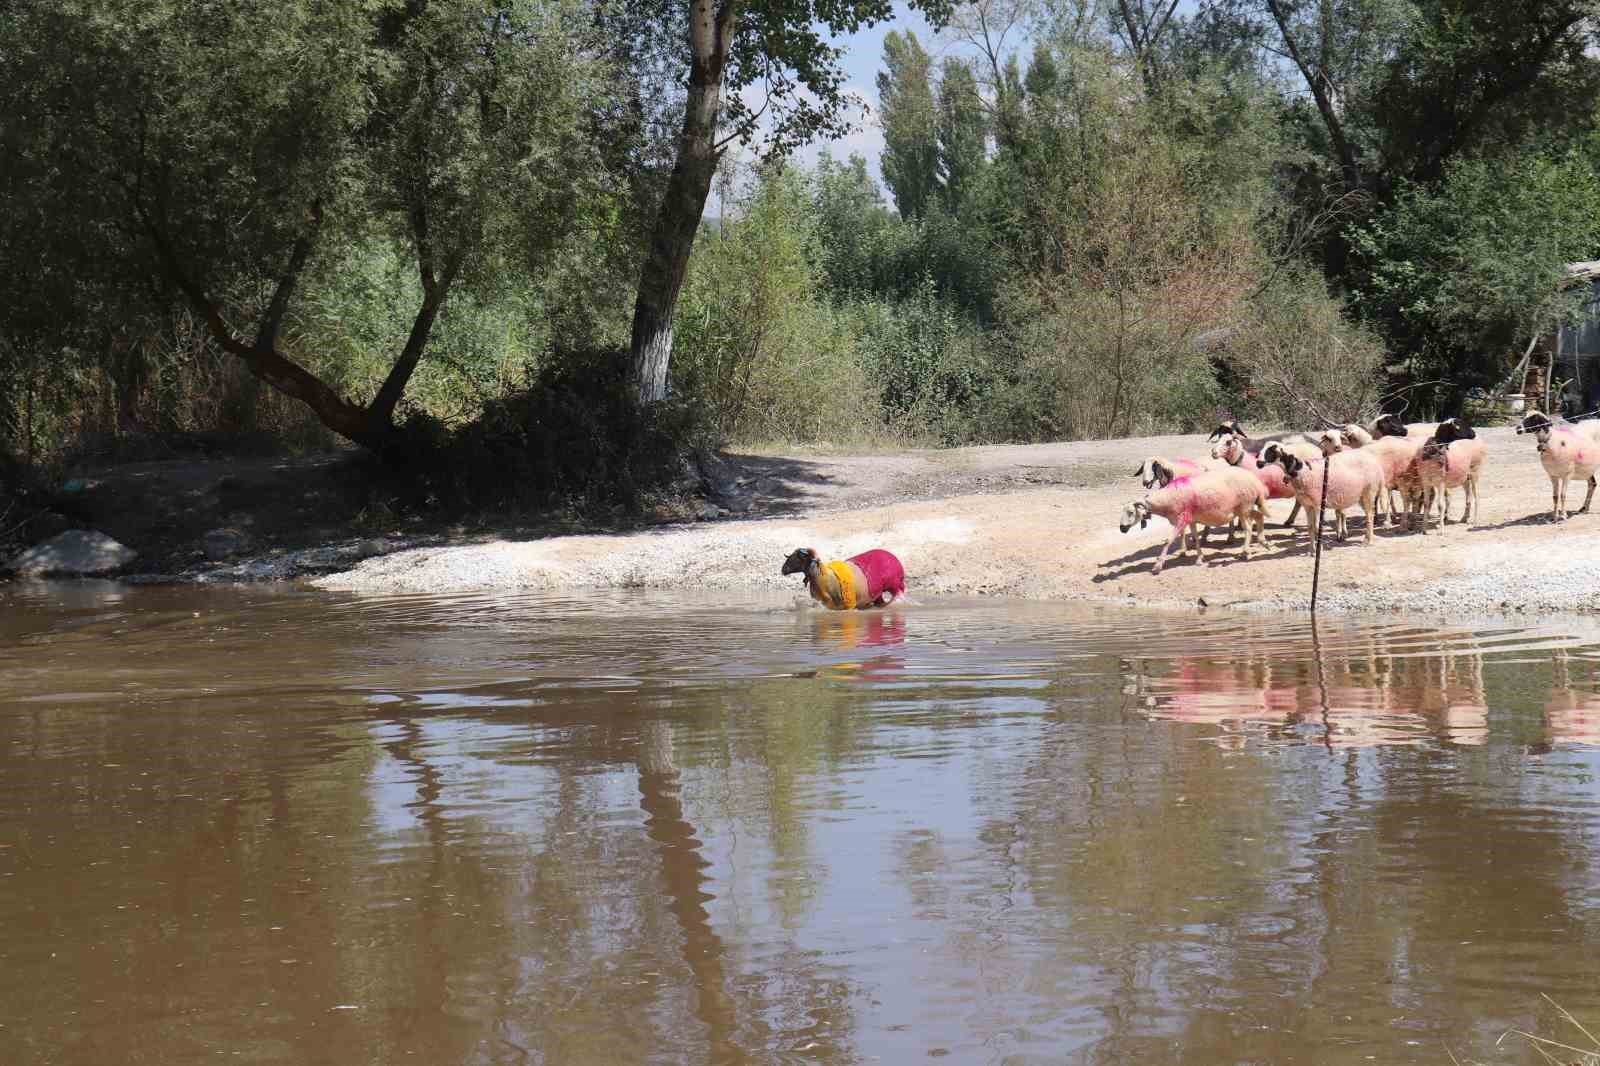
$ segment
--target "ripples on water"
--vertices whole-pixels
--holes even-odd
[[[785,597],[728,605],[644,596],[331,598],[299,592],[7,585],[0,597],[0,1062],[88,1063],[909,1062],[1395,1062],[1522,1061],[1493,1040],[1511,1025],[1565,1037],[1545,994],[1592,1021],[1600,939],[1599,642],[1587,624],[1441,628],[1406,617],[1371,621],[1173,614],[1002,602],[932,603],[855,616],[799,610]]]

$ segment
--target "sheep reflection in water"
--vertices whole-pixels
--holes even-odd
[[[1141,713],[1153,718],[1215,728],[1215,742],[1237,749],[1255,740],[1325,744],[1331,747],[1360,747],[1433,741],[1457,745],[1482,745],[1487,739],[1488,709],[1484,694],[1481,657],[1475,654],[1407,658],[1384,656],[1374,649],[1359,657],[1346,648],[1336,657],[1289,662],[1281,658],[1251,657],[1225,662],[1207,658],[1181,657],[1168,671],[1146,672],[1142,663],[1128,676],[1125,691],[1137,696]]]
[[[1595,691],[1600,685],[1600,665],[1591,660],[1579,660],[1579,668],[1575,672],[1569,653],[1564,649],[1557,649],[1553,654],[1553,685],[1543,707],[1545,742],[1535,747],[1550,747],[1567,744],[1600,745],[1600,691]]]

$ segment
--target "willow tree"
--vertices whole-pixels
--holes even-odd
[[[720,159],[733,142],[751,142],[759,135],[770,155],[782,155],[817,136],[842,134],[849,128],[850,108],[837,48],[824,41],[824,35],[851,33],[892,16],[891,0],[653,0],[682,35],[678,47],[686,49],[688,77],[681,128],[676,139],[673,169],[663,194],[644,260],[635,308],[630,353],[632,375],[643,403],[664,398],[673,340],[673,317],[702,215]],[[916,0],[912,5],[939,22],[948,14],[949,0]],[[765,102],[752,107],[742,94],[760,85],[765,91]]]
[[[586,118],[608,86],[590,18],[569,0],[349,0],[304,6],[263,0],[20,0],[0,23],[0,172],[26,178],[0,181],[0,253],[40,278],[64,279],[48,288],[8,286],[7,293],[80,322],[131,298],[185,303],[203,320],[212,340],[264,382],[307,405],[328,428],[355,442],[379,447],[390,437],[398,406],[452,292],[489,285],[508,267],[535,277],[579,219],[603,172]],[[284,339],[292,307],[322,263],[334,262],[358,242],[388,238],[398,243],[413,263],[421,293],[407,338],[374,396],[352,397],[314,373]]]

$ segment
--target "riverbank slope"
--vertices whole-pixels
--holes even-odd
[[[813,546],[830,557],[886,547],[904,560],[913,601],[918,594],[999,594],[1036,598],[1091,599],[1142,604],[1296,608],[1308,602],[1313,562],[1304,537],[1273,528],[1287,516],[1288,501],[1271,504],[1268,549],[1246,562],[1233,547],[1209,552],[1205,567],[1175,555],[1159,577],[1150,572],[1170,529],[1160,521],[1125,535],[1116,528],[1123,505],[1144,495],[1131,473],[1147,455],[1206,455],[1204,438],[1192,436],[860,456],[732,456],[727,463],[725,490],[745,517],[618,535],[565,536],[424,547],[368,559],[346,572],[317,579],[323,588],[370,592],[512,589],[652,588],[738,591],[799,586],[778,573],[783,557],[796,546]],[[1427,536],[1380,527],[1374,545],[1362,544],[1359,518],[1350,543],[1330,542],[1323,559],[1320,603],[1335,609],[1398,609],[1474,613],[1520,610],[1595,610],[1600,586],[1592,561],[1600,554],[1600,514],[1582,515],[1556,526],[1549,521],[1549,486],[1530,438],[1494,428],[1481,433],[1491,452],[1482,482],[1481,514],[1473,527],[1453,525]],[[1580,504],[1584,486],[1574,485],[1572,506]]]

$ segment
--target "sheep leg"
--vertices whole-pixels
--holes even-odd
[[[1374,528],[1380,491],[1370,489],[1363,493],[1361,502],[1366,518],[1366,526],[1364,543],[1370,546],[1374,541]]]
[[[1185,512],[1177,525],[1172,536],[1163,548],[1154,567],[1153,575],[1159,575],[1164,565],[1173,544],[1179,542],[1190,525],[1190,516]]]
[[[1290,514],[1283,524],[1283,528],[1293,529],[1295,518],[1303,509],[1300,501],[1297,497],[1294,501]],[[1308,519],[1308,531],[1309,529],[1309,517]]]
[[[1244,544],[1242,552],[1242,557],[1247,560],[1252,556],[1252,521],[1255,511],[1255,504],[1247,506],[1243,506],[1235,513],[1234,522],[1243,525],[1244,531]]]
[[[1551,476],[1552,498],[1552,505],[1551,518],[1552,522],[1556,522],[1560,521],[1560,491],[1561,479]]]
[[[1469,526],[1476,526],[1479,517],[1478,478],[1474,473],[1467,482],[1468,503],[1470,508],[1470,519]]]
[[[1591,503],[1596,491],[1596,476],[1591,476],[1588,481],[1587,493],[1583,504],[1578,513],[1588,513],[1590,508]]]

